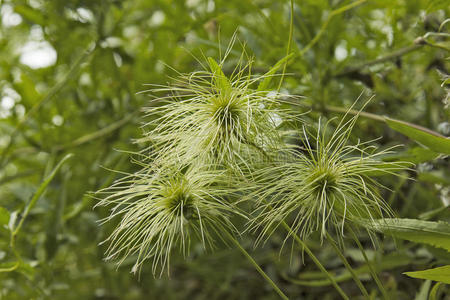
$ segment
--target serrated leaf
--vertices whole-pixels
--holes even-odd
[[[401,121],[392,119],[386,117],[385,120],[388,125],[393,129],[407,136],[417,142],[429,148],[430,149],[439,153],[450,154],[450,139],[436,133],[428,129],[416,125]]]
[[[450,284],[450,265],[446,265],[448,266],[444,266],[431,269],[423,270],[424,271],[406,272],[402,274],[404,274],[409,276],[415,278],[430,280],[441,282],[445,283]]]
[[[394,237],[407,240],[418,243],[423,243],[444,249],[450,252],[450,224],[443,222],[433,222],[414,219],[406,219],[386,218],[381,220],[368,221],[365,225],[372,229]]]

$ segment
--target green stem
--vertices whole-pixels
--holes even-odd
[[[294,16],[293,18],[294,10],[294,1],[292,0],[290,0],[290,19],[289,36],[286,54],[287,57],[289,55],[291,51],[291,47],[293,36],[293,22]],[[277,90],[278,91],[280,90],[284,77],[286,70],[288,62],[288,60],[286,60],[286,61],[284,64],[283,69],[280,80]]]
[[[408,122],[396,119],[390,118],[386,116],[382,116],[372,113],[365,112],[352,109],[344,108],[335,106],[327,105],[323,108],[327,111],[333,112],[342,113],[353,115],[357,115],[368,118],[373,120],[382,122],[386,123],[386,120],[392,120],[390,121],[400,122],[408,126],[413,127],[419,130],[424,131],[432,135],[439,137],[444,137],[444,136],[428,128],[424,127]]]
[[[368,267],[372,276],[376,283],[382,294],[384,299],[390,299],[390,298],[379,278],[376,271],[367,256],[362,245],[354,232],[351,227],[347,227],[352,235],[353,239],[357,245],[360,250],[360,251],[363,256],[364,260],[365,260]]]
[[[345,257],[327,231],[326,236],[326,237],[332,246],[335,251],[338,255],[342,261],[347,270],[351,273],[352,277],[364,296],[367,298],[365,299],[370,299],[370,297],[366,289],[360,280],[358,276]]]
[[[316,44],[324,33],[330,22],[334,16],[338,15],[347,11],[366,2],[368,0],[359,0],[334,10],[330,13],[328,17],[322,25],[315,37],[300,51],[299,56],[303,56],[306,52]]]
[[[342,297],[343,299],[348,300],[349,300],[349,298],[336,282],[332,275],[328,272],[318,259],[312,252],[309,248],[298,236],[289,226],[285,221],[280,222],[286,230],[292,235],[295,240],[304,250],[313,261],[316,265],[326,276],[330,281],[335,288]]]
[[[437,43],[433,43],[427,40],[428,37],[435,35],[440,36],[440,33],[429,32],[423,36],[416,39],[412,45],[401,48],[391,53],[376,59],[369,61],[350,67],[346,68],[341,72],[335,75],[336,77],[345,76],[363,69],[366,67],[386,62],[403,56],[412,52],[420,49],[424,46],[428,46],[450,51],[448,47],[442,44]],[[445,36],[448,37],[447,33]]]
[[[366,67],[378,64],[395,59],[396,58],[403,56],[409,53],[417,50],[423,47],[425,45],[422,43],[415,43],[415,44],[402,48],[391,53],[387,55],[367,62],[365,62],[355,66],[347,68],[342,72],[334,75],[338,77],[347,75],[353,73],[362,69]]]
[[[47,187],[54,177],[60,168],[69,158],[73,156],[72,154],[68,154],[63,158],[53,170],[49,176],[44,180],[35,193],[26,207],[23,213],[22,217],[17,226],[14,230],[11,230],[10,247],[14,250],[16,237],[29,213],[36,203],[40,198],[45,191]]]
[[[77,147],[84,144],[89,142],[103,137],[111,133],[125,125],[129,122],[139,113],[135,112],[127,115],[123,118],[99,130],[80,137],[67,144],[59,145],[54,147],[54,151],[58,151],[57,152],[65,150],[69,148]]]
[[[227,236],[235,245],[241,252],[251,263],[260,274],[272,287],[278,294],[282,299],[287,300],[289,299],[278,287],[272,280],[261,268],[248,252],[245,250],[235,238],[234,236],[227,231],[224,232]]]
[[[291,234],[299,245],[307,254],[313,261],[320,270],[329,280],[338,292],[342,297],[343,299],[348,300],[349,300],[349,298],[337,283],[333,277],[320,262],[318,259],[309,248],[298,236],[290,227],[284,220],[281,223],[283,227],[287,230],[289,234]],[[270,209],[274,209],[271,205],[266,202],[266,203]],[[262,149],[260,150],[264,153],[266,152]],[[266,154],[269,159],[271,158]]]

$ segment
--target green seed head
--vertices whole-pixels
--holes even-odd
[[[150,130],[141,141],[151,143],[150,153],[157,165],[178,164],[190,164],[194,159],[213,165],[227,165],[236,168],[245,164],[250,159],[260,155],[263,148],[267,153],[283,145],[278,123],[274,119],[274,114],[281,120],[292,119],[281,106],[280,95],[274,93],[274,97],[267,97],[265,92],[258,91],[253,88],[256,82],[264,77],[250,77],[251,64],[240,63],[238,68],[228,78],[222,71],[222,64],[218,64],[213,60],[209,58],[209,69],[204,71],[180,76],[172,86],[150,90],[154,92],[163,92],[170,95],[160,99],[154,106],[147,108],[146,112],[151,121],[144,126]]]
[[[266,240],[276,228],[282,220],[290,221],[293,230],[290,234],[299,234],[301,238],[305,238],[314,231],[319,231],[323,238],[329,229],[333,229],[342,233],[338,235],[342,237],[345,223],[358,224],[361,219],[370,219],[392,214],[391,210],[379,195],[378,190],[379,184],[368,175],[374,172],[391,174],[404,168],[404,164],[384,162],[377,157],[390,151],[388,150],[375,153],[362,143],[355,146],[347,145],[347,139],[357,117],[337,127],[331,138],[327,141],[325,137],[325,130],[319,131],[313,143],[310,135],[304,131],[304,141],[306,154],[290,149],[285,157],[291,157],[286,161],[276,161],[262,169],[257,171],[254,176],[257,182],[255,191],[250,195],[250,199],[258,199],[257,216],[252,224],[262,229],[258,240]]]
[[[194,202],[194,197],[191,195],[186,182],[182,180],[178,180],[172,183],[169,183],[167,187],[165,187],[162,193],[163,204],[170,214],[174,214],[178,217],[183,217],[189,220],[193,214]]]
[[[205,247],[214,245],[214,235],[222,230],[234,231],[234,227],[228,219],[229,215],[236,212],[232,205],[225,201],[225,196],[230,192],[222,187],[226,186],[225,179],[219,171],[211,171],[204,167],[197,166],[189,168],[185,172],[169,167],[165,171],[152,172],[147,168],[118,181],[110,187],[99,192],[105,196],[98,205],[107,205],[112,207],[110,216],[104,220],[106,222],[120,216],[120,221],[117,227],[107,240],[109,247],[107,251],[108,259],[117,259],[119,264],[132,255],[136,260],[132,270],[136,273],[147,259],[153,259],[153,272],[162,271],[169,268],[169,260],[171,252],[178,247],[184,255],[188,253],[192,238],[197,240]]]

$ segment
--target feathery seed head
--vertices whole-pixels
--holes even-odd
[[[191,237],[196,237],[206,247],[212,247],[214,243],[214,235],[222,230],[236,231],[234,227],[228,219],[233,210],[232,205],[226,202],[224,198],[230,193],[226,188],[227,184],[222,174],[208,170],[203,167],[194,167],[188,169],[185,173],[170,168],[159,173],[153,173],[145,169],[118,181],[110,187],[99,192],[105,196],[98,204],[112,206],[111,215],[103,221],[107,222],[117,216],[121,217],[120,223],[111,235],[105,242],[110,243],[107,252],[109,259],[118,258],[120,264],[129,256],[136,256],[136,262],[133,267],[133,272],[138,271],[145,260],[153,258],[153,270],[155,274],[160,267],[161,275],[165,268],[169,269],[169,262],[171,251],[178,246],[184,254],[188,254]]]
[[[165,92],[167,96],[157,99],[159,103],[146,109],[147,116],[153,119],[143,127],[150,129],[142,141],[152,143],[149,149],[150,153],[154,153],[155,163],[161,165],[177,163],[184,164],[195,159],[208,162],[212,165],[222,164],[237,166],[238,160],[244,161],[248,158],[260,153],[262,149],[270,150],[278,147],[282,143],[279,128],[279,120],[287,120],[292,118],[281,105],[280,94],[276,93],[271,97],[267,97],[265,92],[257,91],[251,87],[264,76],[251,77],[251,63],[245,64],[241,61],[235,71],[228,77],[222,72],[222,65],[217,64],[213,59],[209,58],[209,70],[197,72],[179,77],[172,86],[157,88],[150,91],[155,92]]]
[[[318,131],[317,136],[313,139],[304,129],[304,136],[305,154],[291,149],[287,150],[291,159],[270,165],[263,169],[256,172],[257,187],[250,197],[259,199],[259,213],[253,224],[253,228],[262,227],[259,240],[267,239],[276,228],[282,220],[292,220],[291,226],[292,230],[291,234],[299,234],[301,238],[305,238],[314,231],[320,231],[322,239],[330,228],[342,233],[337,235],[343,237],[344,226],[346,222],[355,223],[362,219],[371,219],[393,214],[378,192],[379,184],[369,175],[375,172],[387,174],[393,174],[397,171],[405,168],[405,164],[389,162],[384,162],[378,158],[384,154],[389,153],[391,149],[375,152],[373,148],[365,143],[359,143],[355,145],[347,145],[348,137],[356,120],[356,116],[345,123],[341,123],[327,142],[325,135],[326,129]]]

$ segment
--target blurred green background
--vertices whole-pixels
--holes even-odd
[[[243,45],[234,50],[225,64],[225,71],[231,71],[243,48],[254,58],[254,73],[263,73],[284,56],[289,36],[290,1],[202,0],[172,1],[166,0],[86,1],[78,0],[2,0],[1,5],[0,57],[0,265],[5,268],[11,267],[16,259],[9,247],[9,227],[20,219],[23,210],[45,177],[68,152],[75,155],[59,171],[30,213],[17,237],[17,252],[21,259],[20,265],[14,272],[0,272],[0,299],[277,299],[276,295],[238,251],[220,245],[214,253],[205,253],[200,247],[194,248],[187,258],[173,258],[170,277],[153,278],[149,264],[143,268],[140,278],[129,273],[133,262],[126,262],[118,268],[112,263],[103,261],[104,245],[98,245],[113,229],[114,224],[99,225],[98,221],[109,214],[106,208],[92,209],[96,202],[85,193],[107,186],[120,175],[109,170],[133,171],[137,168],[123,151],[137,151],[146,145],[132,143],[141,133],[141,108],[150,103],[150,97],[137,93],[148,88],[144,84],[167,84],[178,72],[189,72],[201,69],[200,61],[207,55],[218,59],[235,32]],[[312,111],[304,119],[310,123],[336,115],[337,110],[351,106],[361,93],[363,100],[375,95],[365,111],[381,116],[385,115],[429,128],[446,136],[450,134],[448,85],[442,84],[449,72],[449,38],[426,34],[430,32],[450,32],[450,23],[443,23],[449,16],[449,1],[408,0],[390,1],[357,1],[352,9],[338,10],[356,1],[324,0],[299,1],[295,2],[292,51],[300,53],[288,66],[282,91],[302,96],[300,112]],[[426,219],[449,219],[449,211],[440,209],[449,205],[449,159],[444,157],[417,157],[420,147],[376,120],[362,117],[354,131],[353,141],[383,137],[376,142],[384,147],[404,143],[399,155],[418,163],[414,181],[393,182],[390,178],[383,180],[393,191],[384,194],[400,217],[417,218],[421,213],[438,210]],[[402,272],[449,260],[448,253],[399,241],[385,240],[383,254],[373,252],[369,238],[362,236],[369,251],[389,266],[381,275],[389,289],[397,289],[398,299],[413,299],[422,285],[421,280],[407,278]],[[288,248],[280,257],[279,249],[284,237],[275,235],[263,248],[252,249],[252,235],[244,235],[242,241],[269,275],[294,299],[339,299],[332,287],[309,287],[292,284],[285,277],[316,270],[306,257],[304,266],[300,252],[295,250],[290,262]],[[342,267],[328,245],[321,245],[313,239],[309,243],[328,268],[337,272]],[[357,267],[363,260],[349,245],[345,253]],[[345,281],[342,286],[351,294],[359,294],[352,281]]]

